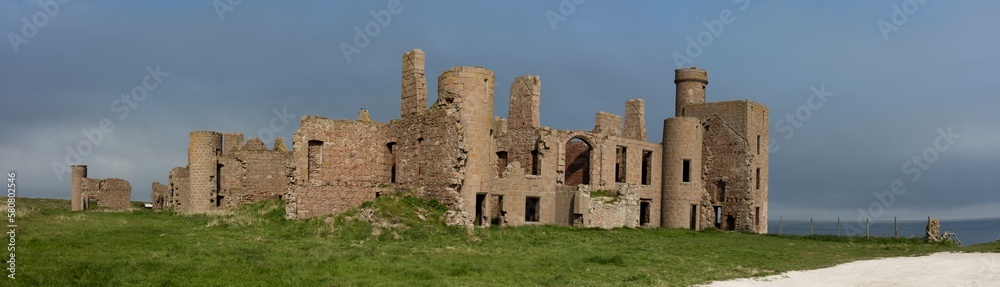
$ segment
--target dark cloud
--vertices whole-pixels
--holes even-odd
[[[584,2],[552,29],[545,13],[559,13],[559,2],[513,1],[498,3],[401,1],[402,10],[348,63],[339,45],[354,42],[355,27],[362,29],[389,1],[350,2],[300,1],[288,3],[245,1],[225,13],[223,22],[210,2],[70,1],[15,53],[8,41],[0,46],[0,135],[0,168],[19,170],[25,196],[68,198],[68,180],[53,173],[52,162],[65,162],[66,147],[74,148],[105,118],[116,126],[84,159],[93,177],[120,177],[132,181],[135,200],[148,200],[150,181],[165,181],[169,168],[186,164],[187,132],[195,130],[238,131],[253,137],[266,128],[276,108],[297,116],[320,115],[336,118],[354,118],[359,108],[368,108],[375,120],[386,121],[398,117],[400,55],[412,47],[426,51],[431,102],[438,74],[452,66],[482,66],[497,72],[497,115],[506,116],[508,88],[514,76],[529,74],[542,76],[542,124],[559,129],[591,129],[596,111],[623,113],[625,99],[646,98],[649,141],[660,141],[663,118],[673,116],[673,53],[686,53],[689,37],[696,38],[728,8],[735,18],[690,63],[710,72],[709,101],[750,99],[770,106],[773,138],[780,147],[771,157],[770,199],[772,217],[851,216],[878,200],[872,193],[887,189],[894,179],[907,180],[908,192],[897,197],[885,213],[903,216],[982,217],[1000,205],[996,173],[1000,159],[1000,124],[998,88],[1000,37],[982,32],[998,25],[995,2],[981,1],[924,5],[885,40],[876,23],[890,18],[894,1],[847,3],[752,2],[745,11],[731,1],[703,4]],[[901,165],[933,145],[939,129],[951,126],[961,137],[912,183]],[[114,101],[142,83],[148,65],[171,74],[124,118]],[[31,18],[42,9],[33,1],[0,2],[0,32],[21,34],[22,17]],[[790,135],[777,129],[778,121],[806,106],[812,87],[822,86],[834,94]],[[295,121],[275,134],[288,138],[298,126]]]

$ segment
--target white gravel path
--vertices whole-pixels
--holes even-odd
[[[1000,253],[936,253],[927,256],[913,257],[900,257],[851,262],[823,269],[804,271],[794,271],[766,277],[714,282],[706,286],[712,287],[745,286],[914,286],[981,286],[1000,287]]]

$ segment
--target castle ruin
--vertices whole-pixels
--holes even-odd
[[[239,204],[269,198],[285,200],[288,218],[307,218],[339,213],[385,194],[403,192],[440,201],[451,208],[449,223],[474,226],[544,224],[606,228],[643,226],[699,229],[710,228],[766,233],[768,202],[768,107],[748,100],[706,103],[707,72],[695,68],[675,70],[676,97],[675,116],[664,120],[662,142],[648,142],[643,99],[626,100],[624,116],[598,111],[592,131],[558,130],[540,125],[540,77],[528,75],[516,77],[509,90],[510,104],[507,118],[494,117],[494,72],[480,67],[453,67],[438,76],[438,99],[428,107],[424,52],[417,49],[404,53],[402,60],[400,119],[375,123],[363,109],[356,120],[336,120],[318,116],[304,116],[292,140],[292,151],[286,151],[284,141],[279,138],[270,150],[257,138],[244,142],[242,134],[203,131],[191,132],[187,166],[171,169],[167,184],[152,183],[154,207],[190,213],[203,213],[228,209]]]
[[[110,210],[125,210],[130,208],[131,186],[129,182],[122,179],[115,178],[99,179],[87,178],[87,165],[73,165],[71,168],[71,210],[75,211],[99,208]]]

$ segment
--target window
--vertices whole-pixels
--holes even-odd
[[[531,153],[532,160],[531,173],[533,175],[540,175],[540,164],[541,166],[539,155],[537,150],[532,150]]]
[[[615,174],[615,182],[622,183],[626,183],[626,171],[627,151],[626,147],[622,146],[617,146],[616,151]]]
[[[651,169],[652,165],[652,151],[642,150],[641,181],[641,185],[651,185],[651,177],[652,173]]]
[[[648,226],[650,222],[650,215],[651,199],[640,199],[640,213],[639,226]]]
[[[318,180],[322,164],[322,150],[323,142],[315,140],[308,141],[307,158],[308,156],[307,165],[307,180],[311,181]]]
[[[682,182],[690,182],[690,161],[689,159],[685,159],[683,160],[682,173]]]
[[[504,151],[498,151],[500,152],[496,152],[497,158],[497,172],[498,172],[497,176],[499,177],[503,177],[503,173],[505,170],[508,164],[508,152]]]
[[[386,143],[388,155],[389,175],[391,183],[396,183],[397,173],[396,159],[396,155],[394,151],[394,148],[396,144],[395,142]]]
[[[756,137],[756,154],[759,155],[760,153],[760,137],[758,134]]]
[[[716,183],[719,191],[719,196],[717,200],[721,202],[725,201],[726,195],[726,182],[721,180],[720,180]]]
[[[564,173],[565,176],[564,181],[565,185],[573,186],[581,184],[589,184],[590,176],[590,157],[592,148],[587,142],[579,138],[573,138],[565,144],[565,163],[566,165]]]
[[[425,140],[421,137],[417,139],[416,151],[415,149],[417,168],[417,176],[418,180],[423,180],[422,173],[422,163],[421,165],[422,160],[420,156],[421,150],[422,141]]]
[[[756,171],[756,189],[760,190],[761,182],[760,168],[757,168]]]
[[[526,197],[525,204],[525,222],[539,222],[540,206],[540,197]]]
[[[760,207],[756,207],[755,210],[755,227],[760,226]]]

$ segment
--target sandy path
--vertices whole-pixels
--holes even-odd
[[[1000,254],[994,253],[936,253],[931,255],[918,257],[901,257],[851,262],[823,269],[804,271],[794,271],[766,277],[715,282],[705,286],[716,287],[739,286],[936,286],[1000,286]]]

